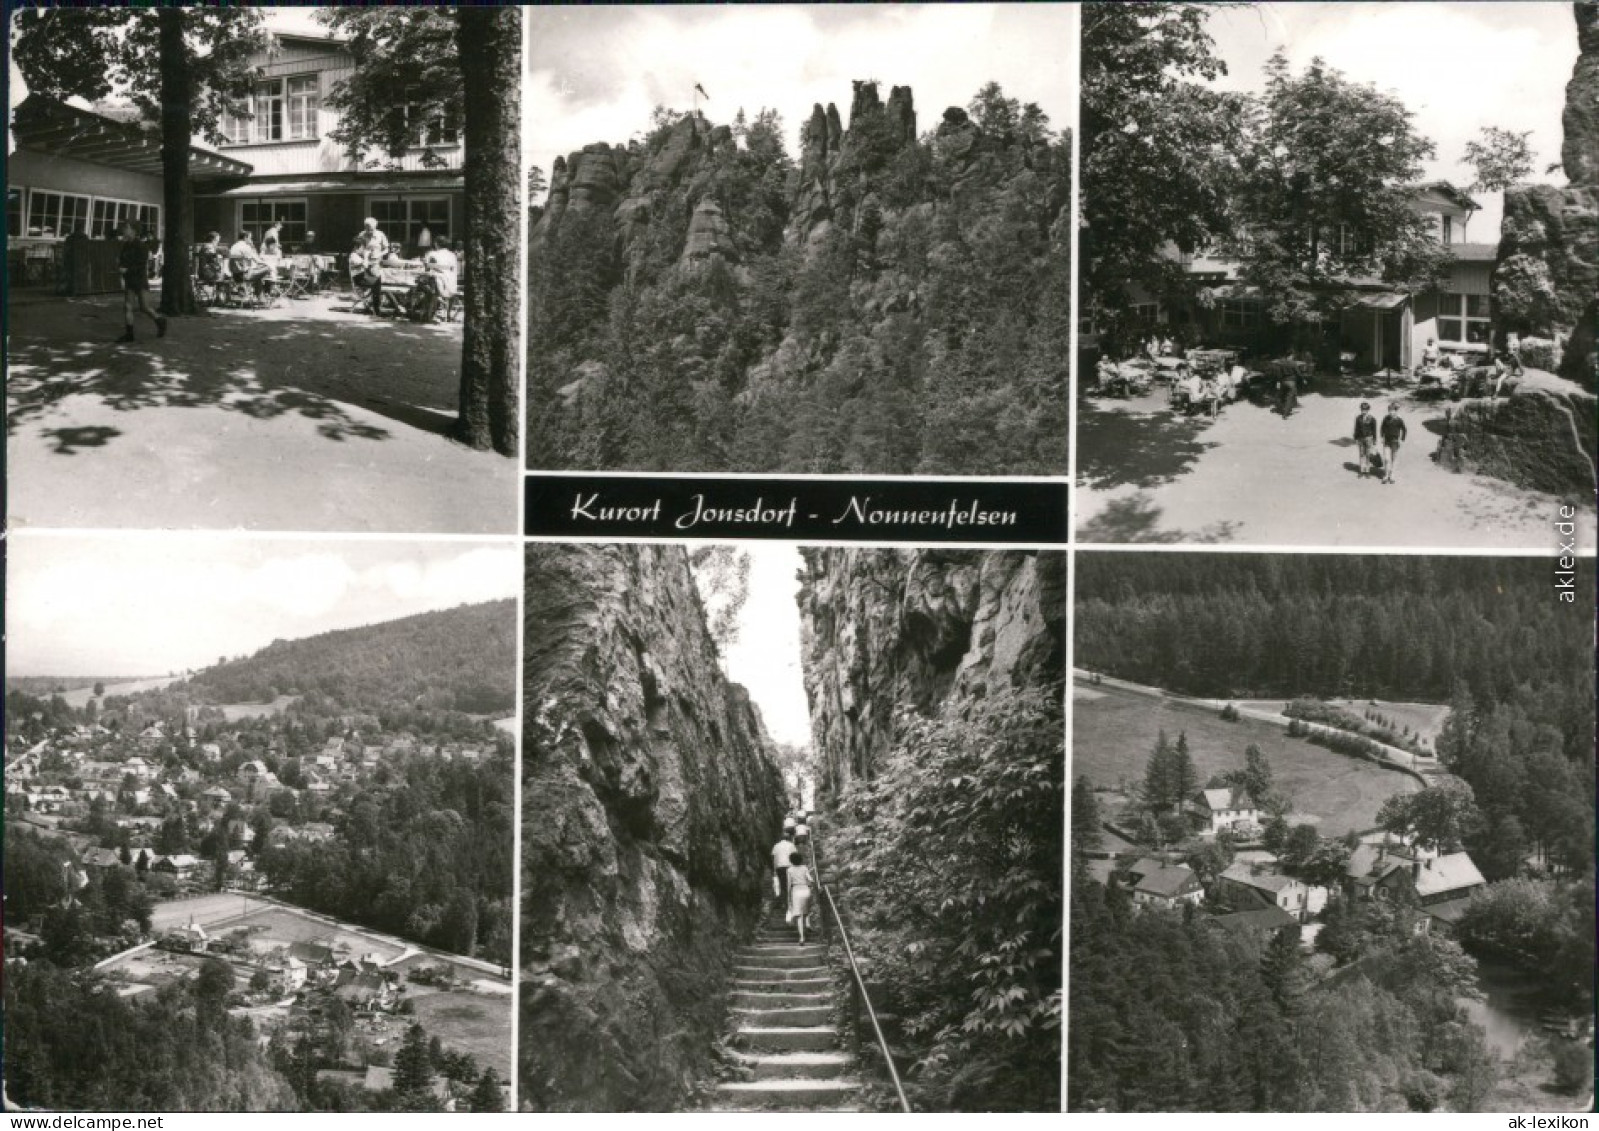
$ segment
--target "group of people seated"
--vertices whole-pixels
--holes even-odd
[[[220,233],[212,230],[195,249],[195,276],[199,283],[214,287],[236,286],[258,301],[268,299],[293,270],[301,271],[298,280],[306,291],[321,290],[332,262],[330,258],[316,253],[316,233],[308,231],[291,256],[286,253],[281,224],[274,223],[263,231],[259,244],[249,230],[240,230],[232,243],[225,246]],[[349,271],[352,287],[372,293],[369,308],[376,315],[382,308],[383,268],[397,268],[417,274],[404,301],[407,314],[419,321],[431,321],[458,294],[460,262],[447,236],[434,237],[424,228],[418,258],[406,259],[397,245],[391,244],[375,218],[368,218],[353,243],[349,258]]]
[[[1172,385],[1169,398],[1172,405],[1190,413],[1196,409],[1206,410],[1212,418],[1217,416],[1221,407],[1236,400],[1245,372],[1242,366],[1208,368],[1202,373],[1185,360],[1178,365],[1176,378]]]
[[[1503,392],[1506,382],[1519,380],[1525,373],[1521,358],[1519,336],[1513,332],[1507,336],[1504,348],[1496,350],[1490,346],[1481,360],[1465,357],[1457,353],[1441,351],[1435,339],[1429,339],[1423,350],[1416,373],[1424,385],[1432,383],[1441,388],[1452,387],[1457,399],[1461,395],[1472,396],[1486,394],[1495,399]]]
[[[387,267],[421,271],[408,296],[407,311],[415,321],[431,322],[458,292],[460,262],[447,235],[434,237],[426,227],[422,228],[417,239],[418,258],[406,259],[398,245],[391,243],[374,218],[368,217],[353,242],[350,257],[350,275],[353,287],[371,289],[369,308],[374,315],[381,313],[382,270]]]

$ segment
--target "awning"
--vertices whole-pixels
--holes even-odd
[[[387,176],[378,178],[352,173],[337,179],[327,179],[243,184],[211,195],[226,198],[250,198],[347,193],[375,194],[461,191],[464,187],[464,176],[459,173],[444,176],[408,177]]]
[[[138,126],[37,95],[29,95],[14,111],[12,131],[18,149],[29,149],[138,173],[160,176],[162,172],[159,135]],[[190,177],[195,180],[247,176],[254,170],[252,165],[198,146],[190,146]]]
[[[1403,293],[1389,292],[1362,295],[1352,304],[1352,308],[1363,308],[1384,311],[1398,309],[1408,301],[1409,296]]]

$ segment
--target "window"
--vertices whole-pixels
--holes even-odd
[[[89,227],[91,237],[99,239],[111,239],[119,237],[122,223],[130,222],[142,228],[154,238],[161,238],[160,206],[106,199],[95,199],[93,211],[93,220]]]
[[[236,115],[226,115],[223,132],[236,144],[262,143],[289,140],[315,140],[318,136],[318,115],[320,107],[319,78],[313,74],[264,80],[255,84],[250,103],[253,118],[248,120]]]
[[[1461,344],[1488,344],[1491,332],[1490,301],[1488,296],[1444,293],[1439,296],[1438,340],[1442,342]]]
[[[379,227],[391,243],[414,249],[424,225],[434,239],[453,235],[450,223],[450,200],[446,197],[419,197],[400,200],[368,198],[367,214],[378,220]]]
[[[31,190],[28,195],[28,209],[25,235],[30,237],[63,238],[81,224],[87,226],[90,200],[88,196]]]
[[[1453,241],[1453,218],[1448,215],[1441,215],[1441,237],[1444,245],[1451,245]]]
[[[8,186],[7,193],[7,234],[9,239],[14,239],[23,236],[25,232],[24,194],[22,189]]]
[[[1219,303],[1222,327],[1232,329],[1245,329],[1257,327],[1260,322],[1260,302],[1252,299],[1224,298]]]
[[[427,104],[417,99],[413,90],[408,90],[405,110],[407,127],[415,124],[419,144],[426,146],[453,146],[460,143],[458,114],[453,110]]]
[[[264,231],[274,222],[281,223],[280,241],[291,248],[304,242],[307,229],[307,201],[302,199],[274,199],[246,200],[239,203],[239,230],[249,231],[259,248]],[[224,242],[231,244],[237,235],[237,231],[224,233]]]
[[[1136,323],[1142,325],[1153,325],[1161,322],[1161,307],[1159,301],[1137,302],[1130,305],[1130,313],[1132,320]]]
[[[314,75],[292,77],[287,80],[287,95],[289,114],[288,135],[291,140],[313,139],[317,136],[317,117],[320,107],[318,76]]]

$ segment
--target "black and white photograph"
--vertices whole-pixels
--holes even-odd
[[[229,1112],[508,1111],[511,1077],[517,547],[459,541],[414,543],[24,534],[8,539],[4,855],[4,1098],[6,1111]]]
[[[6,274],[8,521],[19,527],[508,534],[517,531],[523,264],[520,86],[523,28],[520,8],[150,7],[20,7],[10,21]]]
[[[1088,3],[1082,8],[1082,213],[1075,505],[1078,540],[1090,543],[1160,542],[1536,550],[1555,545],[1554,524],[1571,518],[1584,552],[1595,549],[1596,362],[1594,348],[1599,140],[1593,117],[1599,6],[1579,3]]]
[[[518,1098],[523,1111],[1059,1111],[1063,948],[1065,555],[1059,552],[796,547],[792,544],[538,544],[526,548]]]
[[[527,85],[531,188],[528,308],[528,467],[541,470],[973,475],[1067,475],[1069,464],[1071,125],[1075,115],[1076,7],[1067,4],[553,6],[531,9]]]
[[[1581,562],[1560,591],[1548,558],[1080,552],[1075,561],[1067,1110],[1078,1112],[1573,1112],[1592,1110],[1594,1008],[1594,562]]]

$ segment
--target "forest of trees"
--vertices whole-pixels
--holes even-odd
[[[1361,962],[1325,980],[1315,980],[1296,931],[1236,934],[1208,925],[1200,914],[1153,911],[1134,912],[1129,893],[1088,876],[1080,842],[1073,847],[1070,1032],[1066,1071],[1069,1111],[1337,1111],[1436,1110],[1477,1111],[1496,1080],[1496,1064],[1480,1028],[1470,1022],[1458,999],[1477,995],[1473,961],[1452,941],[1417,932],[1406,913],[1362,921]],[[1092,791],[1074,790],[1074,803]]]
[[[647,138],[620,157],[628,177],[671,145],[688,144],[690,158],[673,174],[620,185],[627,219],[608,203],[535,223],[529,287],[529,461],[539,468],[780,472],[1059,474],[1067,463],[1070,145],[1035,104],[1021,105],[992,83],[918,139],[898,137],[870,82],[833,156],[802,155],[803,171],[786,149],[777,111],[734,120],[729,140],[718,144],[707,121],[660,109]],[[683,259],[692,213],[705,200],[718,205],[727,228],[720,252],[702,260]],[[820,176],[830,187],[826,220],[797,206]]]
[[[104,978],[44,962],[7,966],[4,991],[6,1035],[5,1077],[8,1100],[30,1107],[74,1111],[287,1111],[298,1107],[292,1089],[267,1061],[250,1020],[228,1014],[226,1001],[236,979],[229,964],[213,959],[205,963],[196,977],[173,982],[137,999],[122,998]]]
[[[513,776],[509,741],[480,764],[417,757],[406,760],[402,777],[360,792],[337,823],[337,838],[321,844],[291,843],[260,853],[258,867],[291,902],[462,954],[508,964],[510,956],[513,849]]]
[[[282,694],[319,693],[338,704],[369,711],[415,707],[481,714],[510,714],[515,704],[515,618],[513,601],[503,600],[426,613],[406,618],[289,641],[278,641],[246,658],[223,661],[192,676],[186,688],[197,702],[226,703],[268,702]]]

